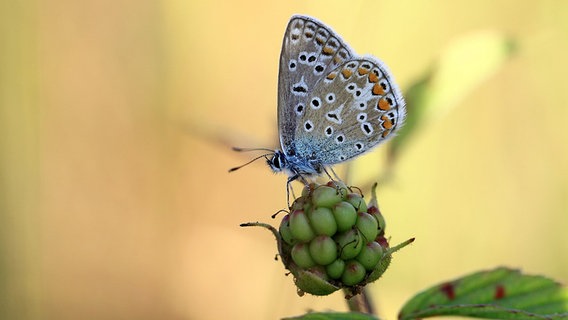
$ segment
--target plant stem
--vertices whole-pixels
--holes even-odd
[[[369,294],[366,288],[363,288],[360,293],[357,294],[348,299],[347,300],[348,306],[350,311],[354,311],[367,314],[375,314],[374,307],[369,296]]]

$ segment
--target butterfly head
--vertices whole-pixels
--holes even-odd
[[[287,162],[285,154],[280,150],[276,150],[271,158],[267,158],[267,163],[270,168],[275,172],[277,173],[282,171],[287,168],[288,165]]]
[[[307,177],[320,175],[323,171],[323,164],[317,158],[311,159],[307,159],[303,157],[298,157],[296,153],[292,150],[290,155],[281,150],[275,150],[270,158],[267,157],[267,165],[276,173],[284,172],[291,177],[303,176]]]

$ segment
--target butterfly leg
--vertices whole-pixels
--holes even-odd
[[[287,188],[286,186],[287,192],[287,200],[288,206],[290,209],[290,194],[291,192],[293,198],[296,199],[293,188],[291,187],[291,183],[296,180],[298,180],[304,184],[307,188],[309,186],[309,182],[301,174],[296,172],[296,173],[288,178],[287,183]]]
[[[288,178],[286,186],[287,194],[287,204],[289,208],[291,208],[290,203],[290,191],[295,200],[295,197],[294,192],[291,186],[291,182],[292,182],[300,178],[301,177],[300,174],[296,173]]]
[[[323,170],[330,179],[335,185],[338,192],[338,193],[343,191],[341,191],[341,185],[345,186],[345,183],[341,180],[333,169],[334,168],[329,167],[329,169],[335,178],[336,179],[333,178],[327,170],[327,168],[323,167]],[[348,189],[350,190],[349,186]]]
[[[336,182],[336,180],[338,181],[342,181],[338,176],[334,170],[332,169],[334,168],[329,167],[329,169],[335,178],[335,179],[333,178],[327,170],[327,168],[323,167],[323,170],[330,179],[332,181]]]
[[[333,168],[330,167],[330,169],[333,174],[338,181],[342,181],[341,177],[340,179],[339,177],[333,169]]]

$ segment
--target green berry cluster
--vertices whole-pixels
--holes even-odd
[[[279,228],[279,233],[281,240],[281,255],[286,266],[294,274],[297,285],[301,291],[324,296],[340,288],[362,286],[377,279],[384,271],[390,260],[390,253],[385,257],[389,245],[384,235],[385,221],[379,210],[374,198],[368,206],[360,193],[354,192],[341,183],[330,182],[325,185],[310,184],[303,189],[302,196],[296,199],[292,205],[290,213],[283,218]]]

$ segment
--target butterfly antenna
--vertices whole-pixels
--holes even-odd
[[[275,153],[273,152],[270,153],[264,154],[257,157],[242,165],[229,169],[229,173],[237,170],[254,162],[259,159],[264,158],[268,160],[267,156],[268,156]],[[253,151],[251,150],[245,150],[248,151]],[[261,150],[259,149],[258,149],[256,150]],[[272,151],[271,149],[270,151]]]
[[[274,150],[266,148],[248,148],[232,147],[233,151],[242,152],[259,151],[267,151],[272,153],[270,154],[274,153]]]

